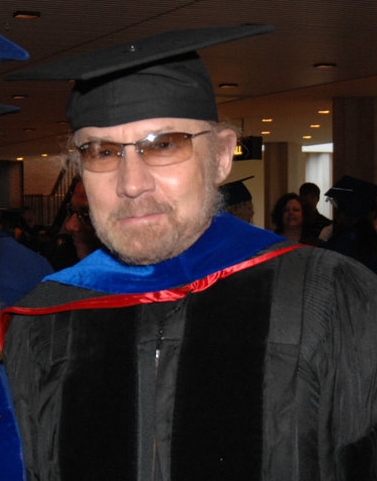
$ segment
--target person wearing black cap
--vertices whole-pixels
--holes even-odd
[[[251,193],[243,182],[254,177],[253,175],[242,179],[224,184],[220,188],[220,192],[222,193],[224,200],[224,210],[238,218],[248,223],[253,223],[254,210]]]
[[[351,176],[344,176],[325,194],[331,201],[335,210],[334,222],[330,238],[323,245],[323,247],[336,251],[348,256],[352,257],[365,265],[374,272],[377,273],[377,234],[375,226],[375,220],[377,216],[377,185]]]
[[[96,251],[72,267],[48,277],[35,292],[2,314],[2,330],[7,329],[4,354],[23,440],[29,481],[200,481],[261,480],[266,481],[372,479],[376,475],[377,371],[377,278],[365,268],[344,256],[286,241],[277,234],[249,225],[226,213],[218,213],[219,191],[231,168],[236,139],[235,130],[218,122],[214,94],[208,74],[198,56],[188,52],[219,42],[266,31],[270,27],[247,26],[170,32],[53,66],[26,73],[24,78],[52,75],[78,79],[67,107],[93,223],[105,248]]]

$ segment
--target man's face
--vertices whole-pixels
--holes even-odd
[[[136,264],[152,264],[176,256],[193,244],[210,224],[212,216],[217,209],[218,197],[217,187],[228,175],[236,142],[236,135],[230,130],[225,130],[218,134],[212,132],[192,139],[192,154],[186,160],[168,165],[147,165],[134,146],[127,146],[117,168],[108,172],[95,172],[83,169],[83,179],[91,210],[91,214],[98,236],[105,245],[127,263]],[[93,140],[106,140],[118,143],[134,142],[145,138],[150,134],[173,132],[182,132],[194,134],[211,129],[208,123],[196,120],[163,118],[146,120],[105,128],[88,127],[78,130],[75,141],[78,146]],[[219,145],[226,145],[222,150]]]
[[[99,246],[99,242],[89,217],[89,207],[83,184],[81,181],[76,184],[70,203],[67,218],[64,225],[65,229],[71,236],[76,249],[77,256],[80,260],[85,257]]]

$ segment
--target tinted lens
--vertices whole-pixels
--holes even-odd
[[[181,162],[188,159],[192,154],[192,142],[190,134],[176,132],[157,135],[153,140],[143,140],[137,143],[137,146],[145,161],[149,165],[164,165]]]
[[[78,148],[81,155],[83,168],[90,171],[97,172],[109,172],[117,169],[122,156],[127,157],[124,153],[127,147],[134,147],[137,153],[140,154],[146,164],[152,166],[162,166],[182,162],[190,158],[193,152],[192,139],[197,136],[209,133],[211,131],[203,131],[195,134],[176,132],[167,133],[155,135],[151,134],[144,139],[136,142],[122,144],[104,141],[93,141],[84,144]]]
[[[101,172],[111,171],[117,169],[122,153],[123,148],[122,145],[110,142],[98,141],[99,142],[94,141],[83,145],[79,148],[82,158],[83,168],[90,171]]]

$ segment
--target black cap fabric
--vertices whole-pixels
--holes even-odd
[[[324,195],[330,198],[335,199],[337,208],[342,210],[345,214],[351,217],[361,217],[366,215],[375,208],[374,202],[375,202],[377,195],[377,185],[360,179],[349,176],[343,176],[340,180],[335,183]]]
[[[186,118],[201,120],[217,120],[217,110],[212,83],[204,65],[197,54],[196,50],[242,38],[269,32],[273,29],[271,25],[240,25],[242,26],[204,28],[185,30],[177,30],[163,33],[76,57],[29,69],[12,74],[8,79],[68,79],[76,81],[67,109],[67,116],[71,123],[73,130],[89,126],[106,127],[151,118],[163,117]]]
[[[224,184],[220,187],[220,191],[223,195],[226,206],[232,206],[238,204],[242,202],[250,201],[252,200],[252,196],[250,192],[246,187],[243,182],[249,179],[254,178],[254,176],[250,176],[242,179]]]
[[[210,121],[218,119],[214,92],[210,78],[201,60],[194,54],[187,54],[183,57],[179,57],[174,61],[166,61],[126,74],[119,74],[103,77],[99,80],[83,81],[77,82],[70,97],[66,113],[74,131],[86,126],[107,127],[147,119],[163,117],[186,118]]]

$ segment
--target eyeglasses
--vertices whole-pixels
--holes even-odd
[[[66,209],[66,213],[68,218],[70,218],[74,215],[76,215],[78,220],[83,223],[90,224],[91,224],[90,214],[89,213],[89,209],[85,208],[75,208],[71,205],[68,205]]]
[[[85,143],[78,147],[81,156],[83,169],[94,172],[107,172],[117,170],[121,159],[125,157],[125,147],[130,146],[134,146],[136,151],[148,166],[165,166],[182,162],[189,159],[192,155],[193,151],[192,138],[212,132],[207,130],[194,134],[179,132],[173,132],[157,134],[150,134],[143,139],[135,142],[127,143],[118,143],[102,140],[96,140]]]

